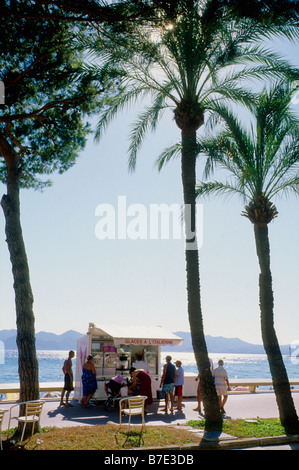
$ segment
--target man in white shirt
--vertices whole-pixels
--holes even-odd
[[[149,372],[149,368],[148,364],[144,361],[142,360],[142,356],[141,354],[137,354],[135,355],[136,361],[131,365],[136,369],[140,369],[145,370],[148,374]]]
[[[219,360],[218,363],[218,367],[212,371],[212,374],[215,379],[215,385],[218,397],[220,408],[221,413],[225,414],[224,406],[226,402],[228,397],[227,393],[230,388],[229,383],[228,376],[226,371],[223,366],[224,364],[223,360]]]

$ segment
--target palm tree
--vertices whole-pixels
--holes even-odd
[[[274,301],[270,263],[270,249],[268,233],[268,226],[279,214],[272,200],[276,195],[291,192],[299,195],[299,120],[291,113],[290,104],[292,96],[292,88],[288,83],[279,82],[268,90],[264,89],[258,97],[254,107],[250,106],[254,120],[249,130],[245,128],[235,116],[233,112],[226,107],[216,106],[217,112],[224,121],[224,130],[217,136],[202,141],[198,144],[202,152],[208,156],[207,174],[215,165],[229,171],[229,179],[225,182],[213,181],[197,185],[197,195],[222,194],[236,194],[245,198],[247,204],[242,215],[248,218],[254,227],[256,249],[260,268],[259,283],[259,290],[261,329],[263,343],[268,359],[281,421],[286,428],[298,431],[299,424],[290,389],[290,385],[274,327]]]
[[[90,128],[84,117],[95,111],[101,97],[98,86],[95,90],[86,77],[73,83],[73,78],[82,59],[81,52],[74,49],[74,40],[79,28],[75,29],[67,23],[56,25],[49,20],[35,21],[31,19],[8,18],[4,21],[1,15],[0,20],[0,79],[5,83],[5,105],[0,105],[0,185],[4,184],[5,192],[0,199],[0,203],[5,219],[5,232],[12,268],[17,330],[18,366],[20,382],[20,402],[39,399],[39,368],[36,350],[34,299],[30,276],[30,270],[22,228],[20,193],[25,188],[43,189],[52,183],[44,176],[56,172],[62,173],[73,166],[80,151],[84,147]],[[48,9],[42,5],[34,10],[41,15]],[[11,2],[5,1],[5,6],[12,6]]]
[[[264,27],[246,20],[232,21],[228,14],[218,15],[211,6],[212,2],[195,0],[183,0],[169,4],[167,9],[160,8],[157,13],[156,21],[146,22],[135,29],[132,25],[128,33],[115,27],[99,28],[99,34],[85,39],[86,45],[91,50],[90,60],[97,63],[86,67],[94,71],[95,76],[102,76],[107,70],[119,77],[119,87],[109,105],[104,109],[97,127],[98,139],[112,118],[129,104],[140,98],[150,98],[150,103],[140,115],[132,130],[129,152],[129,167],[134,170],[138,151],[147,131],[156,129],[161,114],[169,107],[174,110],[174,119],[181,133],[180,153],[184,203],[191,214],[189,225],[185,223],[186,241],[186,260],[188,313],[193,347],[201,379],[202,393],[207,423],[222,422],[219,406],[211,373],[204,333],[200,293],[199,265],[196,232],[196,138],[198,129],[204,124],[204,113],[219,96],[243,101],[248,95],[238,86],[240,81],[249,77],[257,77],[264,73],[274,76],[281,73],[292,73],[291,68],[273,54],[254,42],[260,36],[268,37],[274,32],[278,32],[278,28]],[[175,145],[171,152],[166,152],[160,160],[160,167],[178,151]],[[237,70],[228,69],[230,65],[240,66]],[[242,66],[245,60],[252,65]],[[288,27],[288,33],[292,36],[292,31]]]

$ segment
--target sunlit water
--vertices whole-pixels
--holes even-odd
[[[261,354],[221,354],[211,353],[209,355],[216,367],[219,359],[224,359],[224,366],[228,373],[229,378],[233,379],[252,378],[271,378],[270,372],[266,356]],[[50,351],[38,351],[39,371],[39,378],[40,382],[58,382],[63,381],[62,365],[68,354],[68,351]],[[19,382],[17,357],[18,357],[17,351],[6,351],[3,363],[0,363],[0,383],[14,383]],[[161,364],[163,365],[166,355],[171,354],[173,362],[178,359],[182,361],[182,365],[186,373],[197,373],[194,354],[186,352],[167,352],[163,351],[161,355]],[[289,356],[284,356],[284,360],[289,378],[298,378],[299,374],[299,364]],[[76,370],[75,364],[76,360],[74,358],[73,363],[73,371]]]

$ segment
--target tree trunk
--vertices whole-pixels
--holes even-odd
[[[33,306],[33,297],[30,282],[29,269],[21,225],[20,214],[18,163],[18,155],[14,150],[2,136],[0,136],[0,152],[4,158],[7,166],[7,194],[2,197],[1,204],[5,218],[5,230],[12,268],[14,283],[16,314],[17,334],[18,362],[20,382],[20,402],[39,399],[39,391],[38,362],[36,352],[36,347]]]
[[[217,394],[211,372],[204,332],[201,306],[200,289],[199,262],[199,256],[197,244],[196,223],[196,197],[195,193],[196,173],[196,153],[192,151],[192,147],[196,142],[196,131],[193,129],[182,129],[182,179],[184,198],[185,221],[186,249],[185,253],[186,259],[187,287],[188,311],[192,342],[194,352],[200,376],[200,381],[206,421],[206,428],[215,425],[221,425],[222,421]]]
[[[255,223],[254,227],[256,247],[260,267],[259,286],[260,311],[261,319],[261,327],[263,344],[267,355],[268,360],[281,422],[288,432],[298,432],[299,428],[299,423],[290,388],[288,377],[280,349],[274,326],[274,298],[272,288],[272,277],[270,267],[270,250],[267,224],[259,224]]]

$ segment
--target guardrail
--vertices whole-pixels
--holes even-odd
[[[260,386],[266,386],[273,387],[273,384],[272,379],[229,379],[230,386],[233,387],[248,387],[248,388],[251,393],[255,393],[256,392],[256,388]],[[289,382],[291,386],[295,385],[299,385],[299,377],[298,379],[294,378],[289,378]],[[232,392],[234,391],[233,389]]]
[[[7,400],[14,400],[18,399],[20,390],[20,386],[19,383],[15,383],[7,384],[0,383],[0,394],[5,394],[7,398]],[[57,391],[61,392],[64,386],[64,382],[45,382],[39,384],[39,388],[40,392],[57,392]]]
[[[273,387],[272,379],[257,379],[247,378],[233,379],[229,378],[229,382],[231,389],[230,394],[244,391],[245,392],[255,393],[257,388],[257,387],[264,386]],[[197,395],[197,386],[198,382],[194,380],[196,376],[192,374],[185,374],[184,392],[183,392],[185,397],[192,397]],[[290,386],[299,386],[299,378],[289,378]],[[241,390],[243,388],[246,390]]]
[[[242,379],[229,379],[229,382],[232,389],[229,393],[239,392],[238,387],[247,388],[244,392],[248,391],[251,393],[255,393],[258,386],[266,386],[273,387],[272,379],[248,379],[244,378]],[[0,383],[0,394],[5,394],[8,400],[16,400],[20,391],[20,387],[19,383],[6,384]],[[186,397],[196,397],[197,391],[197,381],[195,381],[196,375],[185,374],[184,395]],[[41,382],[39,385],[39,389],[41,393],[61,392],[65,383],[61,382]],[[299,386],[299,378],[290,378],[289,382],[291,386]],[[156,389],[158,385],[152,380],[152,388]],[[153,395],[156,396],[155,390],[153,390]],[[234,388],[238,388],[235,391]]]

